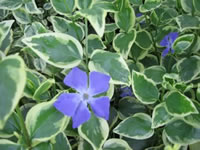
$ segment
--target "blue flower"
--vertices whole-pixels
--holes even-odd
[[[172,45],[174,41],[175,41],[178,36],[178,33],[176,32],[172,32],[170,33],[164,37],[162,41],[160,43],[161,47],[162,46],[167,48],[162,52],[162,57],[165,57],[170,51],[171,49],[171,53],[174,53],[174,50],[172,49]]]
[[[72,69],[66,77],[65,76],[64,82],[66,85],[76,90],[79,93],[64,93],[59,96],[57,100],[54,104],[54,107],[59,111],[65,115],[72,117],[73,124],[73,128],[77,128],[80,125],[86,122],[90,119],[90,111],[87,106],[88,104],[90,105],[92,110],[96,116],[101,117],[107,120],[108,120],[109,116],[109,112],[110,102],[109,97],[105,96],[99,97],[93,97],[95,96],[102,93],[106,92],[109,88],[109,86],[110,76],[97,72],[94,71],[89,73],[89,86],[88,83],[88,78],[86,72],[83,71],[76,67]]]
[[[126,87],[128,86],[124,87],[121,87],[120,91],[121,89],[121,92],[120,97],[133,96],[132,90],[131,87]]]

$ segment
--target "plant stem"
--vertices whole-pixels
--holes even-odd
[[[22,134],[23,133],[26,140],[26,143],[30,149],[28,150],[31,150],[31,142],[27,129],[24,121],[23,116],[20,109],[18,105],[17,104],[16,111],[17,113],[20,121],[20,125],[22,130]]]
[[[88,22],[86,17],[85,19],[85,50],[86,62],[87,72],[89,72],[88,65]]]

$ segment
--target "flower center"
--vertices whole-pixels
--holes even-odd
[[[83,100],[88,100],[89,99],[89,95],[86,93],[84,93],[83,96]]]

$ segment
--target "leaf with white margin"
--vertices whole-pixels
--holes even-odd
[[[62,15],[66,15],[67,16],[73,12],[75,10],[76,4],[75,0],[51,0],[51,3],[53,7],[56,12]]]
[[[124,58],[127,59],[131,48],[132,46],[135,41],[136,37],[136,30],[132,29],[134,30],[132,30],[127,33],[121,33],[117,34],[113,40],[113,47],[117,52],[121,53]]]
[[[184,58],[177,63],[177,67],[179,74],[181,80],[185,82],[187,82],[191,81],[197,77],[197,76],[200,72],[200,57],[198,56],[192,56],[190,57]]]
[[[65,133],[62,132],[58,134],[55,138],[55,143],[51,144],[53,145],[53,150],[72,150],[71,146],[67,137],[65,134]]]
[[[27,24],[31,23],[31,17],[28,12],[24,7],[21,7],[13,11],[13,15],[16,20],[20,23],[23,24]]]
[[[152,128],[157,128],[162,126],[166,124],[170,121],[172,120],[173,116],[170,115],[167,111],[165,107],[165,103],[161,103],[159,104],[154,108],[152,116]]]
[[[42,83],[36,90],[33,96],[33,100],[34,99],[39,101],[44,99],[42,99],[42,94],[43,94],[48,91],[49,88],[54,84],[55,84],[55,80],[53,79],[48,79]]]
[[[43,33],[45,34],[41,34],[33,36],[32,37],[23,39],[23,42],[34,51],[37,55],[48,63],[56,67],[61,68],[72,68],[80,64],[81,61],[83,56],[83,50],[81,45],[76,39],[71,36],[65,34],[59,33]]]
[[[87,9],[91,7],[94,1],[95,0],[77,0],[77,5],[78,9]]]
[[[92,26],[100,37],[102,37],[104,33],[105,27],[105,20],[107,13],[107,12],[96,4],[93,4],[91,8],[87,9],[82,9],[78,12],[77,13],[82,16],[87,18]]]
[[[187,145],[195,143],[199,141],[200,141],[200,128],[195,128],[192,126],[186,123],[182,120],[178,119],[180,120],[176,120],[167,125],[164,130],[164,133],[170,141],[171,142],[175,144]]]
[[[0,149],[3,150],[19,150],[20,149],[20,145],[9,140],[5,139],[0,139]]]
[[[159,91],[155,84],[152,80],[147,78],[144,74],[134,71],[132,73],[132,86],[133,92],[138,100],[145,104],[152,104],[156,102],[159,98]]]
[[[151,127],[152,121],[150,116],[146,114],[142,113],[138,113],[134,115],[130,117],[129,117],[118,124],[118,125],[113,131],[113,132],[125,137],[129,137],[128,138],[140,140],[149,138],[154,134],[154,130]]]
[[[132,150],[126,141],[125,141],[121,139],[117,139],[113,138],[108,140],[104,143],[103,150]]]
[[[22,6],[23,2],[23,0],[0,0],[0,9],[10,10],[14,10],[20,8]]]
[[[64,33],[70,35],[74,37],[80,41],[84,38],[84,31],[82,26],[75,22],[73,22],[62,17],[55,16],[51,16],[50,19],[52,23],[54,31],[60,33]]]
[[[120,7],[118,12],[116,13],[115,14],[114,18],[117,26],[122,30],[128,33],[134,26],[135,24],[135,15],[134,11],[129,2],[129,0],[122,0],[124,1],[119,0],[115,2],[118,3],[119,7]]]
[[[0,62],[0,107],[0,128],[1,130],[4,126],[9,117],[12,113],[17,105],[23,93],[26,81],[26,77],[25,66],[23,59],[21,57],[14,55],[13,56],[9,56],[4,59]]]
[[[163,66],[154,65],[156,66],[153,66],[149,67],[144,70],[144,74],[145,74],[147,78],[151,79],[157,84],[158,84],[162,83],[163,79],[164,74],[165,76],[166,70]]]
[[[101,118],[97,117],[93,114],[91,114],[91,118],[87,122],[83,124],[78,128],[78,132],[80,136],[88,142],[90,143],[93,148],[93,149],[97,150],[101,149],[104,143],[108,137],[109,133],[109,127],[107,121]]]
[[[11,29],[11,27],[14,22],[14,20],[8,20],[0,22],[0,47],[3,41],[9,33],[9,32]]]
[[[121,55],[114,53],[102,50],[96,50],[92,53],[91,58],[91,59],[89,63],[89,67],[90,71],[98,71],[107,74],[111,76],[111,83],[116,84],[124,84],[128,86],[130,85],[130,79],[131,81],[130,72],[128,66],[125,61],[122,57]]]
[[[63,115],[63,114],[56,110],[56,109],[53,105],[53,104],[57,98],[58,94],[50,101],[41,103],[36,105],[29,110],[26,117],[25,124],[26,122],[28,132],[31,139],[33,143],[42,142],[47,141],[54,137],[65,129],[69,121],[69,118]]]
[[[168,93],[167,93],[164,98],[165,99],[167,111],[173,116],[182,117],[192,114],[198,114],[198,112],[195,106],[191,100],[189,98],[177,91],[172,91]]]
[[[33,14],[41,14],[42,13],[37,7],[35,0],[26,0],[25,3],[25,7],[28,12],[28,13]]]
[[[90,56],[94,50],[95,51],[97,49],[105,49],[106,47],[101,39],[98,35],[94,34],[90,34],[90,36],[89,34],[87,38],[88,40],[88,55]],[[85,41],[84,39],[84,43],[85,45]]]

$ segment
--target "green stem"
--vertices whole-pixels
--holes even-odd
[[[31,150],[31,142],[27,129],[24,121],[23,116],[20,109],[18,105],[17,104],[16,111],[19,117],[21,129],[22,129],[22,134],[23,132],[26,142],[26,143],[30,149],[28,150]]]
[[[85,19],[85,50],[86,62],[87,72],[89,72],[88,65],[88,22],[86,17]]]

